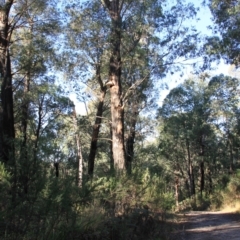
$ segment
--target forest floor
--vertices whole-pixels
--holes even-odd
[[[194,211],[179,215],[180,220],[179,223],[179,230],[175,232],[172,239],[177,240],[240,240],[240,215],[232,212],[223,211],[217,212],[211,212]]]

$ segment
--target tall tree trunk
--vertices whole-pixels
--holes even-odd
[[[229,139],[229,145],[230,159],[229,170],[229,174],[233,174],[234,168],[234,161],[233,148],[233,144],[230,138]]]
[[[102,120],[103,112],[104,101],[106,93],[107,88],[103,84],[100,73],[100,65],[97,65],[96,70],[97,79],[100,85],[101,91],[100,102],[99,100],[97,111],[95,122],[94,126],[93,127],[91,143],[90,147],[90,151],[88,159],[88,172],[89,176],[93,176],[94,169],[95,155],[96,157],[98,138],[99,134]]]
[[[201,152],[200,154],[202,158],[202,160],[200,164],[200,190],[201,196],[202,198],[202,194],[204,190],[205,182],[204,167],[204,158],[205,154],[204,143],[204,135],[201,135],[200,143],[201,147]]]
[[[9,44],[11,39],[12,29],[10,29],[9,20],[9,14],[14,0],[6,0],[4,4],[3,2],[0,7],[0,73],[1,91],[0,100],[1,98],[0,111],[0,159],[4,162],[11,166],[12,170],[13,183],[12,186],[12,200],[14,203],[16,198],[17,182],[17,168],[15,160],[15,152],[14,143],[15,135],[14,122],[13,99],[12,72],[11,74],[11,63],[9,49]]]
[[[204,167],[204,161],[202,160],[200,164],[200,190],[201,196],[202,198],[202,194],[204,190],[205,182]]]
[[[99,103],[98,104],[97,112],[94,126],[93,127],[91,143],[90,147],[90,151],[88,161],[88,173],[91,177],[93,175],[95,158],[97,150],[97,145],[99,133],[101,125],[103,112],[103,107],[106,90],[104,90],[101,95],[101,98]]]
[[[42,97],[39,102],[38,111],[38,119],[37,128],[35,134],[34,146],[33,153],[33,161],[34,167],[32,168],[36,169],[37,165],[37,156],[39,140],[40,136],[40,132],[42,127],[43,113],[43,109],[44,97]]]
[[[118,172],[122,172],[125,168],[125,162],[124,139],[124,109],[122,99],[121,73],[121,55],[120,51],[121,39],[121,35],[122,21],[120,13],[121,13],[121,4],[119,0],[115,0],[109,1],[110,0],[105,0],[105,5],[107,6],[112,21],[111,38],[111,55],[110,60],[109,75],[108,86],[110,87],[111,103],[111,108],[112,130],[112,145],[114,164],[115,170]]]
[[[30,88],[30,72],[28,72],[25,79],[24,84],[23,102],[21,108],[22,108],[21,123],[22,140],[20,154],[20,158],[22,165],[22,176],[20,176],[23,182],[24,193],[27,194],[28,192],[28,186],[30,170],[30,163],[28,160],[27,138],[28,118],[29,118],[28,114],[29,106],[29,102],[28,95]]]
[[[81,145],[80,141],[80,137],[78,133],[77,118],[75,107],[74,105],[73,114],[73,120],[74,124],[75,136],[77,148],[77,161],[78,165],[77,174],[77,186],[81,188],[83,183],[83,161]]]
[[[213,185],[212,176],[210,168],[209,167],[208,173],[209,187],[209,192],[208,190],[209,195],[212,194],[213,190]]]
[[[179,210],[179,179],[176,175],[175,180],[175,198],[177,210]]]
[[[22,150],[24,157],[26,157],[25,155],[26,151],[27,139],[27,134],[28,120],[28,116],[29,102],[28,95],[30,87],[30,73],[28,72],[25,79],[24,84],[23,102],[21,108],[22,108],[21,123],[21,130],[23,138],[22,141]]]
[[[28,48],[27,52],[28,60],[26,66],[26,76],[24,80],[23,99],[22,105],[21,107],[22,111],[21,122],[21,131],[23,136],[22,145],[22,151],[25,153],[23,154],[26,159],[27,155],[26,157],[27,150],[26,152],[27,138],[27,133],[28,121],[29,115],[28,117],[29,105],[30,103],[28,93],[29,95],[30,90],[30,86],[32,63],[32,51],[33,37],[32,39],[33,33],[33,21],[30,17],[28,20],[29,26],[29,35],[30,37],[27,42],[28,42]]]
[[[136,103],[135,102],[131,113],[130,125],[130,129],[126,140],[126,163],[127,173],[130,174],[131,174],[132,170],[132,164],[134,153],[134,147],[135,135],[135,131],[137,119],[137,115],[138,115]]]
[[[22,176],[20,176],[23,181],[24,193],[27,194],[28,192],[29,179],[29,175],[33,175],[34,174],[33,170],[31,173],[31,168],[29,160],[28,156],[27,141],[27,132],[29,117],[29,107],[30,101],[29,99],[30,85],[32,66],[32,50],[33,37],[32,39],[33,33],[33,21],[30,17],[28,20],[29,26],[29,35],[30,37],[27,42],[28,42],[28,49],[27,54],[28,58],[26,68],[26,76],[24,80],[23,99],[22,105],[21,107],[22,111],[21,118],[21,122],[22,142],[21,147],[20,158],[22,165]]]
[[[0,9],[0,71],[1,77],[0,75],[1,85],[1,95],[0,118],[0,155],[1,159],[5,162],[9,162],[10,165],[15,166],[14,153],[14,145],[15,133],[14,124],[13,101],[13,90],[12,81],[11,66],[9,50],[9,44],[11,36],[10,25],[9,27],[8,18],[9,14],[13,1],[8,0]]]
[[[190,149],[189,141],[187,139],[186,142],[187,149],[188,163],[188,174],[189,178],[190,194],[191,196],[195,195],[195,185],[194,176],[192,162],[191,158]]]

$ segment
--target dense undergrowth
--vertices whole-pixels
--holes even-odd
[[[172,217],[166,212],[173,207],[175,201],[173,195],[168,191],[163,190],[164,181],[161,177],[156,175],[150,176],[148,170],[142,173],[136,172],[130,176],[114,177],[111,175],[97,178],[87,182],[81,190],[73,184],[75,180],[71,177],[61,178],[50,177],[41,179],[33,183],[31,194],[20,195],[19,193],[14,201],[11,198],[11,177],[1,164],[1,170],[0,174],[1,180],[0,184],[1,192],[0,233],[0,239],[52,240],[69,239],[115,239],[169,239],[169,234],[172,230],[173,224],[166,220]]]
[[[240,169],[238,169],[235,174],[229,177],[230,176],[225,176],[222,180],[221,182],[223,186],[222,185],[222,190],[219,186],[219,188],[211,198],[211,204],[212,208],[225,210],[227,209],[238,212],[240,213]]]
[[[11,191],[11,176],[1,163],[0,168],[0,188],[1,192],[0,215],[0,239],[52,240],[71,239],[80,239],[84,240],[99,239],[110,240],[133,239],[171,239],[169,234],[177,228],[177,215],[173,214],[176,209],[175,204],[175,198],[172,189],[167,189],[164,179],[159,175],[150,173],[148,169],[142,172],[136,171],[130,176],[115,177],[111,174],[101,177],[97,177],[85,183],[83,188],[79,189],[74,183],[74,178],[69,176],[64,178],[56,178],[54,175],[38,177],[36,182],[32,182],[31,193],[23,195],[20,190],[13,202]],[[238,171],[233,176],[226,176],[219,181],[215,191],[209,195],[203,194],[203,196],[197,195],[195,198],[182,200],[179,205],[178,211],[199,210],[218,210],[228,206],[240,211],[240,172]]]
[[[214,210],[220,211],[218,210],[225,211],[230,211],[240,213],[240,171],[239,169],[232,175],[223,175],[216,183],[215,189],[213,193],[209,194],[197,195],[193,198],[188,198],[182,201],[179,206],[178,211],[201,210],[199,211],[211,210],[216,211]]]

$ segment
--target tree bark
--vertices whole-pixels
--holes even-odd
[[[44,96],[39,100],[38,113],[38,120],[37,127],[36,131],[34,135],[35,135],[34,145],[33,154],[33,159],[34,169],[36,168],[37,160],[38,145],[39,143],[40,133],[42,126],[43,114],[43,110]]]
[[[208,190],[209,195],[212,194],[213,190],[213,184],[211,171],[209,168],[208,173],[209,187],[209,192]]]
[[[190,151],[189,141],[187,139],[186,141],[187,150],[188,162],[188,174],[189,178],[190,194],[191,196],[195,195],[195,185],[194,176],[192,163]]]
[[[13,0],[6,0],[5,3],[0,6],[0,74],[1,90],[0,97],[1,101],[0,106],[0,159],[4,162],[11,166],[12,170],[13,181],[12,188],[12,200],[14,203],[16,198],[17,182],[17,168],[15,160],[15,150],[14,143],[15,135],[14,122],[13,99],[12,72],[11,74],[11,63],[9,49],[9,45],[11,37],[12,31],[9,24],[9,13],[13,3]]]
[[[27,194],[28,192],[29,177],[28,176],[30,173],[29,168],[30,170],[30,163],[28,160],[27,138],[28,119],[30,117],[28,116],[29,104],[28,95],[30,87],[30,73],[28,72],[24,82],[24,91],[22,107],[21,124],[22,139],[20,157],[20,162],[21,160],[23,171],[22,169],[22,174],[21,179],[22,177],[23,183],[24,193]]]
[[[175,198],[177,210],[179,210],[179,178],[177,177],[175,177]]]
[[[99,64],[96,68],[96,73],[99,84],[100,84],[101,92],[100,100],[98,104],[97,112],[94,126],[93,127],[91,143],[90,147],[90,151],[88,159],[88,175],[93,177],[95,158],[97,150],[98,137],[99,135],[102,120],[103,112],[104,101],[105,97],[107,88],[103,84],[100,73],[100,66]]]
[[[202,198],[202,194],[204,190],[205,182],[204,167],[204,158],[205,154],[204,141],[204,135],[201,135],[200,142],[201,148],[201,152],[200,154],[202,158],[202,161],[200,163],[200,190],[201,196]]]
[[[28,49],[27,53],[28,59],[28,63],[26,66],[26,76],[24,80],[23,93],[23,101],[21,107],[22,111],[21,118],[21,125],[22,139],[20,156],[20,160],[22,164],[22,166],[23,172],[21,177],[23,180],[24,193],[27,194],[28,192],[29,179],[29,175],[33,176],[35,173],[33,170],[31,174],[30,162],[28,156],[27,141],[28,141],[27,137],[27,133],[29,117],[29,106],[30,102],[29,98],[30,86],[31,77],[32,65],[32,53],[33,33],[33,20],[29,17],[28,21],[29,25],[29,31],[30,39],[28,39]]]
[[[201,196],[202,198],[202,194],[204,190],[205,182],[204,167],[204,161],[201,161],[200,166],[200,190]]]
[[[130,126],[130,128],[129,133],[126,140],[126,165],[127,173],[130,174],[131,174],[132,170],[132,164],[134,153],[134,149],[135,133],[136,133],[135,131],[137,119],[137,115],[138,115],[136,103],[135,102],[131,113]]]
[[[126,169],[125,162],[124,139],[124,108],[122,100],[121,72],[121,55],[120,51],[121,39],[121,35],[122,21],[120,13],[121,11],[121,5],[118,0],[114,0],[110,1],[109,0],[105,0],[105,4],[108,9],[112,21],[111,38],[111,52],[109,72],[109,78],[108,82],[110,87],[111,103],[111,108],[112,130],[112,146],[114,163],[114,167],[117,172],[121,172]]]
[[[112,146],[112,142],[111,140],[109,145],[110,151],[110,172],[113,173],[114,173],[114,162],[113,155]],[[110,136],[112,140],[112,128],[110,123]]]
[[[14,144],[15,134],[14,124],[13,101],[13,92],[12,83],[11,64],[9,50],[9,45],[11,34],[10,27],[8,21],[9,14],[13,1],[7,1],[0,9],[0,63],[1,95],[0,118],[0,158],[5,162],[12,162],[9,164],[15,166],[14,153]]]
[[[234,161],[233,148],[233,144],[231,140],[231,137],[229,137],[229,145],[230,159],[229,170],[229,174],[233,174],[234,170]]]
[[[73,120],[74,124],[75,136],[77,148],[77,161],[78,165],[77,176],[77,186],[81,188],[83,184],[83,161],[81,145],[80,141],[80,137],[78,133],[77,118],[75,107],[74,105],[73,114]]]

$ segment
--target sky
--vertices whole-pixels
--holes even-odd
[[[211,30],[207,27],[209,26],[213,23],[211,19],[212,18],[211,13],[208,7],[203,7],[201,4],[202,0],[188,0],[187,2],[193,3],[196,7],[200,7],[197,16],[198,21],[191,21],[191,24],[195,26],[198,32],[200,32],[204,35],[211,36],[212,34]],[[162,103],[167,94],[171,91],[170,90],[176,87],[183,82],[187,78],[192,76],[193,68],[190,66],[183,71],[184,73],[182,77],[181,77],[177,74],[172,75],[168,74],[166,78],[167,78],[168,85],[169,89],[163,90],[161,90],[160,95],[160,97],[158,103],[160,107]],[[208,73],[212,76],[223,74],[226,75],[230,75],[234,76],[235,72],[229,70],[232,70],[232,66],[225,64],[222,59],[219,64],[214,66],[214,70],[208,71],[204,71]]]

